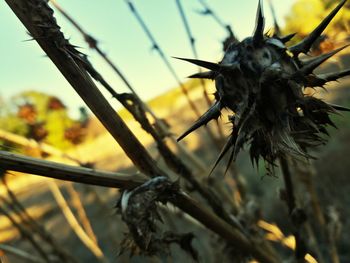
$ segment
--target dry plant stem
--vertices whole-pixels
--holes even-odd
[[[15,207],[19,209],[19,213],[24,216],[23,222],[28,222],[37,232],[45,241],[51,245],[53,249],[64,262],[69,262],[69,260],[76,263],[76,260],[69,254],[61,248],[61,246],[57,244],[50,234],[29,215],[26,210],[17,199],[16,197],[6,183],[6,181],[3,177],[3,182],[10,197]],[[76,162],[77,164],[81,164],[80,161],[75,159],[64,153],[60,150],[52,146],[43,143],[39,143],[34,140],[30,140],[24,137],[0,130],[0,138],[4,140],[24,146],[28,146],[30,147],[37,148],[46,153],[52,155],[65,157]],[[87,233],[92,240],[97,244],[97,241],[89,222],[89,220],[86,216],[84,209],[80,201],[79,197],[77,198],[72,197],[75,201],[76,207],[83,225]],[[71,192],[70,190],[71,196],[75,196],[72,190]],[[112,235],[111,239],[112,241],[114,237]],[[74,186],[67,184],[67,186]],[[119,243],[113,242],[117,245]],[[91,187],[89,190],[91,191]]]
[[[53,181],[49,181],[49,186],[52,193],[57,203],[64,215],[67,221],[73,230],[85,246],[94,254],[98,261],[103,263],[107,263],[109,262],[105,257],[102,251],[98,245],[88,236],[79,223],[71,210],[68,205],[59,188],[55,182]]]
[[[180,0],[175,0],[182,20],[187,34],[192,51],[193,55],[195,59],[198,59],[198,54],[196,46],[196,41],[192,33],[186,16]],[[200,79],[200,83],[202,87],[204,97],[209,108],[210,107],[212,106],[212,102],[209,97],[206,87],[206,83],[205,83],[204,79]],[[217,128],[220,136],[220,140],[224,141],[224,136],[221,125],[220,125],[218,121],[216,121]],[[201,73],[202,71],[201,67],[198,67],[198,72]]]
[[[77,57],[68,50],[67,43],[60,31],[52,16],[51,9],[39,7],[35,5],[45,5],[42,1],[5,0],[48,56],[72,86],[110,133],[122,147],[128,156],[141,171],[153,177],[158,175],[163,176],[164,174],[154,163],[151,157],[146,150],[114,110],[108,103],[91,79],[87,72],[84,70],[83,61]],[[49,23],[49,29],[44,29],[40,26],[40,22],[45,23]],[[32,21],[33,17],[42,21]]]
[[[146,181],[146,177],[139,175],[126,175],[115,173],[102,171],[81,167],[70,166],[58,163],[24,156],[19,154],[9,153],[5,151],[0,151],[0,167],[5,170],[10,170],[32,174],[40,175],[46,177],[68,181],[100,186],[128,189],[138,186]]]
[[[146,112],[150,113],[155,121],[158,128],[160,128],[162,135],[169,137],[173,145],[174,145],[200,170],[204,172],[207,170],[203,162],[186,148],[182,144],[178,144],[173,134],[171,133],[162,120],[159,119],[147,104],[143,102],[129,82],[124,75],[119,69],[98,46],[98,41],[93,37],[83,30],[81,26],[54,0],[49,0],[53,5],[67,20],[71,22],[74,27],[82,34],[89,47],[95,49],[96,51],[107,63],[117,74],[132,93],[135,97],[135,102],[140,106],[139,108]],[[123,101],[120,101],[120,97],[111,86],[109,86],[107,82],[99,80],[111,94],[114,98],[118,99],[123,105]]]
[[[324,228],[326,223],[325,224],[325,219],[321,204],[315,186],[314,181],[315,175],[315,171],[311,165],[310,164],[306,164],[295,161],[294,163],[293,161],[293,166],[295,171],[298,176],[298,178],[305,186],[311,198],[311,201],[313,212],[321,228]]]
[[[19,135],[8,132],[4,130],[0,129],[0,139],[8,141],[12,143],[27,147],[34,148],[36,148],[43,152],[51,155],[63,157],[78,163],[80,162],[76,159],[64,153],[60,150],[52,146],[45,143],[40,143],[32,139],[29,139]]]
[[[232,30],[230,26],[229,25],[224,23],[220,18],[208,5],[204,0],[198,0],[203,7],[204,7],[206,12],[208,12],[208,14],[212,16],[215,21],[223,28],[228,32],[228,35],[230,35],[232,34]]]
[[[320,249],[318,240],[316,238],[315,233],[312,227],[311,226],[310,222],[306,222],[305,225],[305,230],[309,239],[308,243],[313,252],[314,252],[317,259],[318,263],[325,263],[325,261]],[[334,261],[333,263],[335,263]]]
[[[29,242],[32,246],[39,254],[42,258],[43,258],[44,262],[50,263],[50,261],[49,257],[45,251],[43,250],[41,245],[33,238],[32,233],[27,230],[19,223],[0,205],[0,213],[4,214],[18,230],[22,236],[23,237],[29,241]],[[3,202],[4,198],[2,197],[0,197]]]
[[[15,255],[15,256],[24,260],[26,261],[24,262],[37,263],[44,263],[45,261],[38,257],[34,256],[31,254],[17,248],[4,244],[0,244],[0,249],[8,253],[9,254]]]
[[[104,218],[105,221],[106,219],[106,226],[107,228],[113,230],[116,222],[116,221],[112,212],[111,214],[111,207],[108,205],[106,203],[97,192],[95,187],[90,185],[83,185],[84,190],[88,191],[93,197],[95,203],[98,204],[99,210],[99,215]],[[121,244],[120,243],[117,238],[113,231],[108,231],[108,236],[109,242],[113,245],[111,246],[117,247]]]
[[[337,243],[333,240],[329,242],[331,243],[330,246],[330,252],[332,263],[340,263],[340,260],[337,247],[336,244]]]
[[[152,48],[157,51],[162,60],[169,71],[177,82],[186,98],[192,110],[195,114],[198,119],[201,116],[199,111],[196,105],[192,100],[189,95],[188,91],[185,86],[181,81],[175,71],[171,64],[165,55],[148,28],[138,12],[137,11],[131,0],[125,0],[125,1],[128,5],[132,13],[135,17],[141,26],[143,30],[152,43]],[[221,143],[207,126],[206,125],[205,129],[213,143],[216,148],[220,151],[221,149],[220,145]]]
[[[182,82],[181,82],[174,69],[168,60],[157,42],[146,25],[133,4],[130,0],[125,0],[126,3],[129,7],[131,11],[141,26],[143,30],[152,43],[152,48],[157,51],[159,55],[163,61],[165,65],[177,82],[186,98],[192,110],[196,115],[198,117],[200,117],[200,113],[197,107],[191,99],[187,90]]]
[[[89,219],[86,213],[86,211],[81,201],[79,194],[74,187],[72,183],[68,183],[66,184],[65,185],[67,190],[71,198],[72,205],[73,205],[77,212],[81,223],[85,231],[91,240],[96,244],[98,244],[96,236],[93,230]]]
[[[271,253],[266,254],[266,252],[253,244],[237,230],[232,228],[231,226],[194,200],[182,192],[173,203],[173,204],[216,233],[224,239],[230,244],[235,247],[241,249],[247,253],[251,254],[262,262],[272,263],[279,262],[275,256]],[[101,186],[106,186],[114,188],[119,188],[120,185],[126,185],[124,181],[120,182],[117,175],[113,177],[112,176],[105,179],[103,171],[100,176],[98,171],[95,171],[95,176],[100,178],[100,180],[83,180],[93,175],[85,173],[87,168],[77,167],[73,167],[65,165],[59,165],[59,166],[52,162],[37,160],[33,158],[21,156],[17,154],[11,154],[0,151],[0,167],[4,169],[11,169],[15,171],[24,172],[31,174],[37,174],[43,176],[50,177],[50,172],[55,172],[55,178],[63,180],[67,180],[68,176],[65,174],[70,174],[70,168],[72,168],[72,172],[76,174],[81,170],[81,174],[77,182],[81,179],[81,183],[95,184]],[[133,188],[140,185],[146,181],[135,181],[132,183],[129,182],[129,188],[132,184]],[[51,169],[45,169],[49,164],[53,165]],[[18,156],[19,161],[15,162]],[[22,161],[26,158],[26,162]],[[8,159],[12,160],[9,163]]]
[[[218,220],[215,219],[215,215],[206,209],[201,206],[198,202],[194,200],[185,193],[181,192],[174,201],[171,202],[175,205],[179,207],[185,212],[192,216],[196,215],[195,219],[202,218],[198,221],[205,226],[210,229],[216,229],[215,233],[217,233],[226,240],[229,244],[234,246],[238,250],[252,255],[259,262],[280,262],[277,256],[273,253],[275,252],[270,250],[269,246],[265,246],[264,244],[255,244],[236,229],[231,227],[227,228],[227,223],[220,219]],[[236,241],[233,241],[231,238],[235,236]],[[238,247],[237,244],[241,244]]]
[[[17,213],[21,219],[21,222],[26,223],[30,227],[33,234],[38,233],[44,242],[48,243],[51,247],[53,252],[56,253],[59,258],[65,262],[77,262],[72,256],[63,249],[62,249],[61,245],[57,244],[55,240],[52,238],[51,234],[46,231],[37,221],[32,218],[25,208],[17,198],[16,196],[9,187],[6,181],[5,176],[2,179],[3,184],[4,184],[11,201],[12,210],[17,212]]]
[[[226,221],[231,224],[232,222],[229,215],[225,210],[216,195],[207,187],[199,182],[194,176],[192,172],[188,166],[175,154],[174,154],[159,135],[153,128],[151,124],[148,120],[144,112],[140,112],[135,109],[127,103],[123,104],[130,112],[135,113],[134,115],[135,119],[141,124],[143,129],[152,135],[157,144],[158,149],[165,161],[168,167],[185,179],[189,182],[194,189],[206,200],[216,213],[218,215]],[[217,186],[216,189],[218,191],[221,189]]]
[[[151,134],[151,135],[156,142],[158,149],[168,166],[182,177],[189,181],[193,188],[197,190],[209,203],[217,214],[222,217],[228,222],[230,222],[229,215],[224,210],[222,206],[215,198],[208,188],[203,187],[194,176],[191,171],[182,161],[178,156],[173,153],[163,140],[163,138],[154,128],[147,118],[144,106],[145,105],[135,93],[129,83],[117,68],[116,69],[118,74],[133,93],[133,95],[129,94],[118,94],[113,88],[102,76],[98,71],[94,69],[91,64],[87,69],[91,75],[103,85],[110,93],[114,97],[119,100],[122,104],[133,116],[141,125],[144,130]],[[93,38],[87,35],[79,25],[63,10],[59,6],[55,1],[51,1],[58,10],[84,35],[85,39],[89,38],[91,43]],[[104,55],[98,47],[95,40],[94,42],[95,49],[103,56]],[[218,142],[216,145],[219,146]]]
[[[195,46],[196,41],[192,33],[190,28],[189,23],[186,16],[180,0],[175,0],[184,26],[188,37],[190,46],[195,59],[198,59],[198,54],[197,50],[196,45]],[[203,92],[203,94],[208,106],[210,107],[211,105],[212,104],[207,92],[205,83],[203,79],[200,79],[200,82],[202,86]],[[199,66],[198,68],[199,72],[202,72],[201,68]]]
[[[295,228],[295,235],[294,233],[296,244],[296,248],[295,250],[296,258],[302,260],[305,258],[304,245],[301,236],[301,226],[298,224],[296,224],[294,219],[293,218],[293,212],[295,211],[296,207],[296,201],[294,193],[294,188],[288,161],[285,156],[281,156],[280,158],[280,162],[284,181],[285,187],[286,198],[286,202],[288,207],[288,211],[292,222]]]
[[[54,63],[68,81],[120,145],[128,156],[139,169],[150,177],[163,176],[167,176],[155,163],[146,150],[136,138],[117,114],[99,91],[87,73],[83,68],[83,61],[76,56],[75,51],[67,42],[60,31],[52,15],[52,11],[47,5],[46,1],[36,0],[5,0],[10,7],[48,56]],[[237,248],[251,255],[261,262],[279,262],[274,256],[266,255],[265,251],[254,245],[236,230],[226,223],[188,197],[182,196],[181,202],[177,202],[176,205],[215,232]]]
[[[26,222],[30,222],[31,226],[35,228],[35,229],[45,241],[49,243],[52,247],[58,254],[64,262],[68,262],[68,259],[73,262],[77,261],[69,254],[61,248],[61,246],[57,244],[50,234],[29,215],[26,210],[21,204],[6,183],[5,177],[3,178],[3,182],[10,197],[15,206],[19,209],[21,214],[25,217]],[[69,156],[53,146],[38,142],[34,140],[30,140],[24,137],[1,130],[0,131],[0,138],[4,140],[24,146],[30,147],[37,148],[46,153],[51,155],[58,156],[67,157],[71,160],[75,161],[77,164],[81,164],[81,162]],[[72,198],[77,201],[73,202],[77,205],[77,210],[82,221],[82,223],[90,238],[96,243],[96,238],[89,223],[88,217],[84,216],[85,212],[79,198]],[[109,238],[114,241],[114,235]],[[72,197],[74,196],[74,192],[70,192]],[[90,193],[94,189],[89,188]],[[114,244],[119,245],[116,241]],[[97,196],[96,192],[94,192],[95,196]],[[74,186],[67,184],[67,186]],[[80,205],[78,204],[80,201]]]
[[[306,222],[305,227],[306,232],[309,239],[309,244],[311,244],[311,248],[316,252],[317,256],[317,260],[321,263],[325,262],[319,246],[319,243],[316,238],[314,230],[321,231],[323,236],[326,235],[327,230],[325,227],[325,219],[320,202],[314,183],[315,172],[311,164],[293,160],[292,165],[293,163],[293,171],[297,176],[298,182],[306,187],[299,190],[304,192],[305,188],[310,198],[313,215],[318,223],[318,225],[311,226],[310,222]]]

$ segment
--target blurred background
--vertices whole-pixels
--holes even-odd
[[[177,57],[194,58],[193,46],[199,59],[216,62],[221,61],[225,40],[233,36],[240,40],[250,35],[254,31],[257,0],[236,1],[216,0],[182,0],[182,10],[185,15],[195,45],[191,46],[180,10],[175,1],[167,0],[132,1],[156,43],[152,43],[125,0],[82,1],[58,0],[57,4],[80,25],[82,30],[96,39],[100,49],[119,69],[136,92],[161,119],[165,120],[172,133],[178,137],[196,118],[180,88],[185,88],[200,111],[204,113],[207,107],[202,88],[203,83],[186,77],[199,71],[197,67],[172,58]],[[31,37],[3,0],[0,5],[1,42],[0,49],[0,149],[74,165],[78,164],[104,170],[134,173],[135,169],[118,145],[86,107],[83,102]],[[57,196],[57,187],[85,230],[95,241],[95,246],[102,250],[106,259],[128,262],[128,257],[118,256],[118,248],[125,229],[113,208],[117,199],[118,190],[85,186],[55,181],[56,189],[48,179],[16,173],[8,173],[6,177],[8,182],[0,187],[0,195],[7,196],[9,187],[34,220],[44,226],[63,246],[83,262],[95,262],[99,251],[87,247],[68,225]],[[328,144],[314,152],[318,159],[314,161],[315,191],[321,193],[320,199],[327,218],[333,225],[340,262],[350,262],[349,182],[350,128],[350,115],[346,113],[333,118],[339,129],[330,129],[330,140]],[[290,45],[308,35],[339,1],[332,0],[263,0],[266,20],[266,30],[274,31],[277,22],[283,35],[298,32]],[[263,166],[253,169],[247,154],[242,153],[236,165],[250,199],[269,222],[278,224],[287,238],[290,233],[284,216],[277,212],[285,206],[278,200],[278,190],[282,184],[279,178],[266,177]],[[69,41],[85,54],[104,77],[120,93],[129,91],[124,82],[95,50],[90,48],[82,35],[62,13],[53,8],[58,22]],[[312,50],[312,55],[319,55],[349,43],[350,21],[350,2],[339,13]],[[210,135],[203,128],[181,142],[204,163],[213,164],[219,151],[212,147]],[[320,89],[307,91],[328,101],[350,107],[350,79],[345,78],[326,85],[327,91]],[[136,135],[156,159],[162,162],[152,139],[117,101],[101,88],[102,92]],[[7,216],[0,212],[0,244],[6,244],[31,252],[32,248]],[[345,50],[331,59],[318,70],[322,73],[337,71],[350,68],[349,50]],[[199,226],[193,230],[190,224],[185,226],[203,239],[200,245],[208,248],[212,245]],[[28,262],[13,255],[0,248],[4,262]],[[230,133],[227,117],[223,116],[219,124],[224,134]],[[213,101],[214,84],[209,81],[204,83],[210,98]],[[212,262],[218,255],[206,252],[202,262]],[[214,123],[208,126],[214,136],[218,138],[218,126]],[[13,211],[16,221],[22,223],[23,219]],[[177,253],[177,260],[185,260],[187,256]],[[144,262],[145,258],[136,257],[135,262]]]

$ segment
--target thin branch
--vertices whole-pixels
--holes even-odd
[[[187,35],[192,52],[195,59],[198,59],[198,53],[196,45],[196,41],[193,35],[187,18],[184,10],[181,3],[181,0],[175,0],[182,20],[184,25],[185,30]],[[209,97],[204,79],[200,79],[200,83],[202,87],[204,97],[208,106],[210,107],[212,103]],[[223,139],[224,135],[221,127],[218,121],[216,121],[216,123],[220,136],[221,139]],[[198,67],[198,72],[201,73],[202,71],[201,67]]]
[[[25,260],[25,262],[38,263],[44,263],[45,261],[40,258],[33,255],[17,248],[4,244],[0,244],[0,249],[8,253]]]
[[[105,263],[109,262],[98,245],[88,236],[79,223],[73,213],[69,207],[60,190],[56,183],[50,180],[49,185],[50,189],[58,205],[65,217],[70,226],[75,233],[82,242],[95,256],[99,262]]]
[[[203,6],[204,10],[203,14],[212,16],[212,17],[219,25],[220,26],[226,30],[229,36],[234,36],[233,32],[230,25],[223,22],[219,16],[218,16],[216,12],[213,11],[205,1],[206,0],[198,0],[202,6]]]
[[[96,244],[98,244],[97,238],[94,232],[89,219],[78,192],[77,191],[74,187],[72,183],[67,183],[65,186],[71,198],[72,205],[76,210],[81,223],[86,233],[92,241]]]
[[[307,253],[307,249],[304,241],[302,235],[301,229],[304,222],[303,216],[298,212],[302,212],[297,209],[293,183],[291,174],[288,161],[285,157],[280,157],[281,168],[285,185],[285,192],[286,196],[285,197],[288,208],[289,215],[294,226],[295,230],[294,234],[296,243],[295,255],[297,260],[303,260]]]
[[[219,216],[223,217],[226,221],[231,222],[229,215],[225,211],[222,204],[213,197],[214,194],[207,188],[201,185],[197,179],[194,176],[190,168],[176,155],[172,151],[165,143],[162,136],[154,127],[147,118],[146,113],[143,107],[143,103],[137,95],[133,94],[118,94],[115,90],[89,62],[85,68],[86,70],[110,92],[112,96],[119,100],[122,104],[133,116],[141,125],[143,129],[151,135],[157,144],[158,149],[164,160],[169,167],[170,168],[188,181],[194,189],[198,191],[208,202]],[[74,21],[65,11],[64,15],[69,18],[70,21]],[[81,27],[78,26],[77,30],[82,31]],[[219,143],[215,143],[216,146],[219,146]],[[74,25],[78,25],[75,21]],[[59,5],[55,4],[56,8]]]
[[[191,31],[189,23],[186,16],[180,0],[175,0],[177,6],[182,20],[183,22],[186,33],[189,40],[189,43],[193,54],[195,59],[198,59],[198,54],[196,45],[196,41]],[[201,84],[203,89],[203,93],[207,103],[210,108],[211,105],[211,101],[209,97],[207,92],[205,83],[203,79],[200,79]],[[202,72],[201,68],[199,66],[197,71]]]
[[[84,64],[87,63],[78,51],[65,39],[52,15],[53,11],[49,7],[45,1],[37,0],[24,1],[22,0],[5,0],[9,5],[48,56],[54,63],[68,81],[93,112],[124,150],[127,155],[142,172],[151,176],[162,176],[165,174],[155,165],[153,160],[146,150],[110,105],[98,89],[88,74],[84,69]]]
[[[147,36],[150,40],[152,44],[152,48],[157,51],[162,60],[169,71],[177,82],[182,91],[186,98],[192,110],[196,115],[197,119],[201,116],[200,112],[196,105],[192,100],[189,95],[188,91],[183,83],[182,83],[175,70],[165,55],[163,51],[157,42],[147,26],[131,1],[132,0],[125,0],[126,4],[130,7],[131,12],[135,17],[139,23],[141,27]],[[217,139],[210,129],[206,126],[205,125],[205,129],[213,143],[216,148],[217,146],[220,151],[220,142],[217,141]]]
[[[174,69],[157,42],[147,26],[136,9],[133,3],[129,0],[125,0],[126,3],[129,7],[132,13],[135,17],[152,44],[152,48],[157,51],[159,55],[163,61],[166,67],[174,78],[180,87],[186,98],[191,108],[198,118],[200,115],[200,113],[197,107],[194,103],[189,96],[189,94],[186,88],[176,73]]]
[[[8,202],[5,202],[7,205],[9,207],[20,217],[22,223],[26,224],[30,228],[30,232],[34,235],[36,232],[41,237],[43,241],[50,245],[52,249],[52,253],[56,253],[59,259],[65,262],[70,262],[77,263],[76,259],[74,258],[54,240],[50,233],[47,232],[45,228],[40,225],[27,211],[26,209],[17,198],[14,192],[10,188],[7,182],[5,177],[3,176],[2,181],[7,191],[7,193],[12,203]],[[2,198],[6,201],[8,200]]]
[[[128,189],[129,188],[133,188],[145,182],[146,178],[140,175],[128,175],[96,170],[87,168],[70,166],[54,162],[28,157],[19,154],[4,152],[6,151],[0,151],[0,167],[5,170],[10,170],[39,175],[56,179],[93,185],[108,187]]]
[[[114,62],[112,62],[106,54],[99,48],[97,40],[89,34],[74,20],[72,16],[65,11],[55,0],[49,0],[53,5],[67,20],[71,22],[74,27],[82,34],[89,47],[95,49],[96,51],[107,63],[115,72],[134,95],[135,101],[141,110],[150,113],[154,120],[157,127],[160,131],[162,137],[169,137],[173,145],[178,148],[180,152],[186,156],[188,160],[192,162],[198,169],[204,172],[206,168],[203,162],[185,147],[181,144],[178,144],[174,135],[165,124],[163,120],[159,119],[149,106],[141,100],[141,99],[126,77],[117,66]],[[125,106],[125,102],[121,98],[121,96],[105,81],[100,79],[96,79],[103,84],[105,88],[109,91],[112,96],[118,100]],[[135,117],[135,111],[130,113]]]
[[[8,141],[12,143],[27,147],[34,148],[38,149],[43,152],[51,155],[58,156],[69,159],[78,163],[79,163],[79,161],[58,149],[52,146],[45,143],[40,142],[40,143],[32,139],[29,139],[19,135],[0,129],[0,139]]]
[[[0,205],[0,213],[1,213],[6,216],[17,229],[24,238],[27,239],[32,246],[39,254],[43,259],[45,262],[50,263],[49,255],[45,252],[40,244],[33,238],[32,234],[19,223],[15,220],[13,216],[9,213]],[[0,199],[3,203],[6,199],[1,196],[0,195]]]
[[[40,176],[52,177],[52,172],[56,173],[54,178],[58,179],[67,180],[67,176],[62,174],[74,172],[72,173],[76,175],[78,171],[81,171],[80,177],[76,177],[76,182],[91,184],[93,181],[95,185],[106,186],[113,188],[118,188],[122,185],[129,187],[131,186],[136,187],[145,182],[141,180],[132,182],[128,181],[128,185],[124,181],[120,181],[118,175],[108,177],[107,181],[105,178],[105,172],[94,171],[94,174],[86,173],[86,170],[91,171],[91,169],[76,167],[72,167],[65,165],[57,166],[55,163],[46,161],[38,160],[28,157],[24,157],[27,162],[23,162],[23,156],[15,154],[10,154],[0,151],[0,167],[4,169],[11,169],[15,171],[26,172],[35,175],[38,171]],[[173,202],[175,205],[224,239],[230,244],[246,253],[251,254],[262,262],[274,263],[278,261],[273,253],[268,253],[260,248],[262,244],[255,245],[237,230],[205,208],[200,204],[182,191]],[[13,165],[15,162],[15,156],[18,156],[20,160],[18,165]],[[8,155],[12,156],[10,163],[11,167],[7,167],[8,160]],[[55,165],[49,170],[45,169],[49,165]],[[88,180],[87,178],[95,176],[95,180]],[[34,160],[33,164],[29,163]],[[42,164],[44,164],[44,170]],[[65,169],[59,169],[60,167]],[[62,176],[57,176],[59,174]]]

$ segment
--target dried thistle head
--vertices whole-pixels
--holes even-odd
[[[250,156],[253,163],[258,163],[259,158],[264,159],[268,171],[272,172],[276,159],[281,156],[289,155],[293,157],[311,157],[307,152],[308,148],[323,144],[327,141],[321,134],[327,134],[326,127],[330,125],[334,126],[328,115],[339,110],[349,110],[340,106],[332,105],[314,97],[305,95],[303,90],[307,87],[321,87],[328,82],[350,74],[350,70],[323,75],[317,75],[312,72],[325,61],[346,47],[339,48],[331,52],[305,60],[298,58],[301,53],[307,54],[311,47],[347,0],[343,0],[310,34],[299,43],[287,48],[286,43],[293,38],[294,34],[283,37],[275,34],[271,36],[264,34],[264,18],[260,0],[258,6],[255,30],[253,36],[247,38],[240,42],[234,42],[227,48],[221,62],[217,63],[191,59],[181,59],[211,70],[206,72],[192,75],[192,78],[214,79],[216,87],[216,101],[213,106],[186,131],[178,140],[180,140],[198,128],[219,117],[223,108],[229,109],[233,114],[229,119],[232,124],[232,133],[214,166],[214,168],[227,152],[231,150],[228,167],[245,144],[250,145]]]

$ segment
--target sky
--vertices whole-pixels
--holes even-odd
[[[129,10],[124,0],[56,0],[60,5],[90,34],[100,42],[100,47],[121,70],[142,99],[147,100],[166,91],[178,85],[176,81],[165,67],[157,52],[151,49],[151,44],[135,18]],[[0,97],[7,99],[14,95],[27,90],[36,90],[58,96],[70,108],[73,115],[77,114],[77,109],[84,104],[72,88],[38,46],[35,41],[25,41],[30,39],[26,30],[4,1],[0,1]],[[179,76],[182,81],[186,81],[186,77],[196,72],[197,67],[171,58],[173,56],[193,58],[188,39],[174,0],[133,0],[135,6]],[[203,10],[199,0],[181,0],[182,4],[195,39],[200,59],[217,62],[222,58],[222,46],[221,42],[226,36],[226,31],[221,27],[209,16],[200,15],[197,11]],[[233,30],[240,40],[252,34],[254,28],[256,11],[258,0],[205,0],[211,9],[227,24],[231,25]],[[80,51],[88,55],[93,65],[118,92],[124,92],[128,91],[125,86],[111,69],[94,51],[89,49],[81,36],[59,13],[55,12],[58,23],[66,37],[73,44],[80,47]],[[284,19],[295,0],[271,0],[276,11],[279,22],[283,27]],[[264,0],[264,11],[266,18],[266,29],[272,28],[272,20],[268,0]],[[117,102],[112,102],[113,106],[118,106]],[[111,102],[110,96],[104,93]]]

